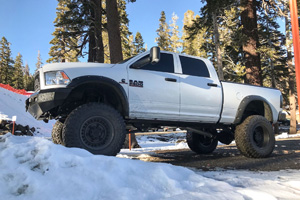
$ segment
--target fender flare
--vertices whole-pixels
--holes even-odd
[[[67,88],[71,88],[72,90],[83,84],[95,83],[110,87],[111,88],[113,89],[119,98],[121,102],[123,110],[123,111],[121,114],[125,116],[129,116],[129,106],[128,99],[126,93],[124,89],[119,83],[112,79],[106,77],[100,76],[95,76],[89,75],[87,76],[83,76],[72,79],[71,83],[67,86]]]
[[[241,102],[238,108],[235,119],[233,123],[236,124],[238,124],[242,122],[242,120],[243,114],[246,108],[251,102],[255,101],[259,101],[263,102],[264,106],[264,117],[266,117],[269,121],[273,121],[273,115],[272,110],[270,105],[266,99],[260,96],[252,95],[245,97],[244,98]]]

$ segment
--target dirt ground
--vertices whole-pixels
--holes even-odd
[[[216,150],[213,153],[205,155],[199,155],[187,149],[179,150],[156,151],[153,155],[147,159],[147,161],[154,162],[162,162],[180,166],[189,167],[205,170],[233,169],[241,169],[257,171],[276,171],[286,169],[300,169],[300,137],[295,137],[297,138],[280,139],[276,141],[276,146],[271,156],[267,158],[259,159],[247,158],[240,154],[235,145],[226,145],[218,146]]]

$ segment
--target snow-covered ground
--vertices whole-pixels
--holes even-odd
[[[24,105],[25,97],[0,88],[0,112],[9,117],[18,115],[17,123],[34,127],[41,127],[35,137],[15,136],[9,134],[0,137],[0,199],[40,199],[85,199],[94,200],[103,199],[179,199],[228,199],[232,200],[239,199],[280,199],[293,200],[300,199],[300,175],[299,170],[289,170],[274,172],[255,172],[235,170],[223,170],[204,172],[204,171],[175,166],[169,164],[145,162],[129,158],[139,155],[146,156],[159,149],[170,149],[187,148],[186,143],[177,141],[185,136],[181,134],[171,136],[173,140],[162,141],[154,136],[142,136],[137,139],[143,148],[131,150],[122,150],[118,157],[110,157],[91,154],[84,150],[76,148],[67,148],[52,143],[49,138],[53,122],[49,124],[37,121],[25,112]],[[279,137],[286,137],[285,134]]]
[[[31,116],[28,112],[25,111],[25,102],[28,97],[23,95],[19,94],[13,92],[0,87],[0,116],[4,117],[7,116],[10,120],[13,116],[17,116],[17,118],[16,123],[19,124],[23,125],[27,125],[31,127],[35,127],[36,129],[35,135],[37,136],[41,136],[50,137],[52,128],[55,121],[49,121],[49,123],[46,123],[42,121],[35,120],[35,118]]]

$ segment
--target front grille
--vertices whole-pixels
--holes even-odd
[[[39,89],[40,91],[40,77],[39,72],[37,72],[34,78],[34,89],[36,93]]]

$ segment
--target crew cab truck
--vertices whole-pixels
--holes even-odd
[[[238,148],[242,154],[248,157],[259,158],[270,156],[276,143],[271,123],[276,123],[281,112],[282,102],[282,96],[279,90],[268,88],[220,81],[212,64],[209,60],[197,57],[162,51],[157,47],[153,47],[151,50],[116,64],[84,63],[58,63],[44,65],[35,75],[35,93],[26,100],[26,108],[36,119],[47,121],[52,118],[57,120],[52,131],[53,142],[70,147],[77,147],[85,149],[95,154],[115,155],[121,150],[127,131],[145,131],[149,129],[164,126],[178,127],[187,130],[187,142],[191,150],[200,154],[208,154],[215,150],[219,141],[228,144],[235,140]]]

